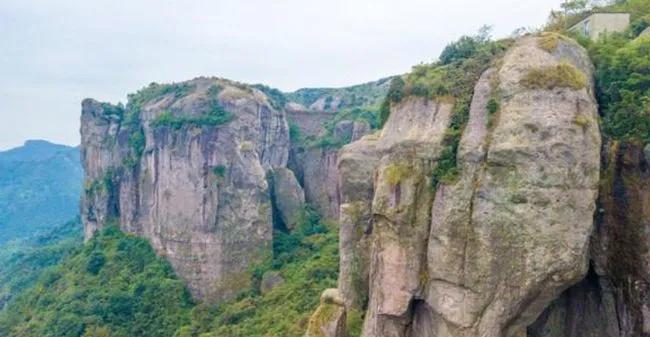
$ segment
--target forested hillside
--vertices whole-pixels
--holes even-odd
[[[82,187],[82,170],[79,159],[79,148],[54,144],[44,141],[27,141],[23,146],[0,153],[0,245],[9,240],[25,238],[40,231],[46,231],[75,217],[78,213],[78,203]]]

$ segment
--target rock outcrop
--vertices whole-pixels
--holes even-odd
[[[222,298],[247,285],[249,265],[267,254],[272,237],[272,205],[267,172],[277,167],[281,173],[287,163],[289,151],[289,132],[284,112],[274,109],[266,96],[259,91],[237,83],[214,78],[199,78],[191,81],[172,85],[153,85],[132,96],[126,109],[88,99],[83,102],[81,119],[82,159],[86,176],[86,189],[82,202],[81,212],[87,238],[107,224],[116,223],[124,230],[148,238],[157,252],[168,259],[176,271],[187,283],[193,294],[200,298]]]
[[[339,147],[317,146],[305,146],[293,142],[290,158],[290,166],[297,174],[305,193],[305,200],[312,205],[327,219],[338,220],[340,203],[338,184],[338,169],[337,165],[339,151]],[[303,111],[289,110],[288,117],[300,130],[304,136],[315,138],[325,135],[325,124],[334,117],[331,112]],[[362,121],[342,120],[335,125],[332,134],[332,138],[342,143],[354,142],[372,131],[370,126]]]
[[[311,316],[305,337],[321,337],[332,336],[347,337],[346,322],[347,317],[346,310],[338,289],[328,289],[323,292],[320,304],[316,311]]]
[[[528,330],[529,337],[576,337],[580,336],[609,337],[632,337],[650,335],[650,272],[648,250],[650,243],[650,158],[641,143],[610,141],[603,146],[599,205],[593,234],[591,240],[591,267],[589,275],[582,281],[565,291],[540,317]]]
[[[272,200],[280,220],[285,227],[290,230],[295,229],[300,219],[301,212],[303,209],[305,201],[304,193],[293,172],[286,168],[275,168],[272,173]]]
[[[588,251],[598,190],[601,144],[596,105],[590,82],[580,87],[562,86],[538,88],[525,84],[524,80],[531,72],[554,67],[569,67],[587,78],[592,78],[592,66],[584,50],[568,40],[561,40],[552,52],[539,48],[539,38],[527,37],[516,42],[497,65],[485,72],[476,85],[467,124],[461,139],[457,157],[459,176],[455,181],[436,184],[431,175],[445,147],[444,137],[454,112],[448,99],[440,100],[411,97],[391,106],[391,114],[380,134],[365,137],[341,150],[339,161],[341,271],[339,289],[348,311],[367,308],[362,335],[366,337],[384,336],[491,337],[526,335],[526,329],[562,291],[581,280],[587,272]],[[498,111],[488,111],[488,102],[494,98],[500,102]]]

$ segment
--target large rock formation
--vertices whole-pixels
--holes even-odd
[[[296,172],[304,190],[306,201],[313,205],[326,219],[335,220],[339,218],[340,195],[337,182],[339,173],[337,167],[339,148],[335,146],[305,146],[299,142],[293,142],[290,154],[290,167]],[[303,137],[319,138],[326,135],[325,125],[335,117],[333,112],[288,109],[288,118],[300,131]],[[361,121],[343,120],[335,125],[331,136],[334,140],[344,143],[353,142],[372,131],[367,123]]]
[[[591,241],[591,269],[587,278],[564,292],[540,317],[528,330],[530,337],[576,337],[583,336],[606,337],[632,337],[650,335],[650,271],[648,251],[650,244],[650,161],[650,153],[640,143],[610,141],[603,146],[601,182],[599,200],[599,209],[597,213],[595,228]]]
[[[132,96],[126,109],[88,99],[83,102],[81,119],[82,159],[86,175],[86,192],[83,197],[81,212],[87,238],[107,224],[116,223],[124,230],[149,238],[156,250],[167,259],[197,297],[219,298],[228,295],[247,285],[249,265],[267,254],[272,235],[272,203],[266,175],[269,169],[286,167],[289,150],[289,132],[284,113],[273,108],[264,93],[236,83],[218,79],[199,78],[191,81],[172,85],[153,85]]]
[[[561,292],[584,277],[587,271],[588,246],[598,188],[600,139],[596,104],[590,83],[581,87],[559,85],[541,88],[525,85],[524,80],[531,72],[558,67],[571,67],[591,79],[593,69],[585,51],[575,43],[562,39],[552,52],[539,47],[539,38],[527,37],[518,41],[495,67],[486,71],[476,85],[468,123],[462,136],[457,158],[460,174],[456,181],[435,185],[431,174],[444,148],[444,134],[450,123],[453,106],[447,99],[439,101],[422,98],[407,98],[392,106],[390,117],[380,134],[366,137],[344,148],[339,159],[341,243],[341,271],[339,289],[348,310],[359,310],[367,307],[362,335],[367,337],[384,336],[475,336],[492,337],[525,335],[526,329]],[[493,114],[488,111],[488,102],[495,98],[500,102],[500,109]]]

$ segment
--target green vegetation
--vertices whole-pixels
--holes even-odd
[[[412,167],[407,165],[399,164],[392,164],[387,166],[384,170],[385,177],[389,185],[394,186],[398,185],[399,183],[410,175],[412,171]]]
[[[326,224],[321,221],[319,215],[310,207],[306,207],[302,214],[298,228],[291,233],[276,230],[274,234],[273,253],[265,262],[253,268],[251,287],[240,292],[234,299],[211,306],[199,305],[192,311],[192,323],[179,329],[176,337],[199,336],[203,337],[224,336],[234,337],[275,336],[280,337],[303,336],[306,330],[309,317],[318,305],[321,292],[325,289],[335,287],[338,273],[338,252],[337,229],[331,224]],[[263,295],[260,291],[260,283],[263,275],[270,271],[278,271],[284,279],[282,283]]]
[[[606,137],[619,140],[650,142],[650,73],[650,40],[647,36],[638,37],[639,33],[650,25],[650,0],[623,0],[604,7],[591,7],[588,1],[570,1],[568,14],[554,12],[546,30],[565,32],[568,27],[594,12],[628,12],[631,16],[631,24],[627,32],[604,35],[595,42],[580,36],[574,36],[588,51],[595,66],[596,94],[599,104],[603,132]],[[582,123],[576,119],[577,124]]]
[[[404,79],[400,76],[393,78],[390,84],[389,89],[385,98],[381,105],[379,114],[380,124],[381,128],[385,124],[388,119],[390,112],[391,103],[397,103],[401,101],[403,97],[404,93],[404,88],[405,84]]]
[[[208,88],[207,93],[209,104],[209,110],[204,114],[193,116],[176,115],[170,111],[164,111],[157,116],[151,121],[150,126],[155,128],[160,127],[168,127],[174,130],[179,130],[185,126],[193,127],[212,126],[217,126],[225,124],[232,120],[232,115],[223,109],[218,100],[218,96],[223,88],[219,85],[213,85]],[[181,97],[182,95],[186,95],[188,91],[193,89],[193,86],[185,84],[178,87],[174,87],[173,91],[177,97]],[[145,94],[140,94],[144,97],[149,97],[149,93]],[[168,91],[173,89],[167,89],[162,92]],[[140,102],[138,100],[133,102]]]
[[[185,96],[195,89],[195,86],[185,83],[159,84],[154,82],[133,94],[129,94],[128,97],[127,109],[130,114],[135,114],[139,116],[141,108],[144,104],[154,100],[160,99],[164,96],[169,95],[173,95],[176,99]]]
[[[539,42],[539,47],[551,53],[552,53],[556,50],[559,43],[562,39],[567,39],[567,38],[558,33],[552,32],[544,32],[540,34]]]
[[[384,100],[391,77],[376,81],[348,87],[340,88],[310,88],[300,89],[294,92],[285,94],[287,100],[296,102],[308,107],[320,99],[325,99],[326,110],[334,109],[338,110],[372,106],[378,106]],[[338,106],[332,108],[331,104],[335,97],[340,100]]]
[[[642,141],[646,143],[650,142],[650,72],[650,37],[646,36],[634,39],[624,34],[618,34],[601,39],[596,42],[585,42],[596,67],[596,75],[597,95],[600,107],[603,124],[602,130],[606,135],[615,139]]]
[[[261,91],[266,94],[269,99],[271,106],[277,110],[283,109],[285,105],[288,101],[284,93],[277,89],[269,87],[265,85],[260,84],[256,84],[251,86]]]
[[[50,239],[53,243],[42,247],[5,253],[0,252],[0,262],[9,267],[0,272],[0,306],[7,301],[7,306],[0,314],[0,336],[38,337],[143,336],[209,337],[214,336],[302,336],[306,330],[309,317],[318,305],[321,292],[325,289],[335,287],[338,274],[338,252],[337,229],[333,224],[323,223],[314,208],[306,207],[303,211],[297,229],[290,233],[282,230],[275,230],[272,254],[262,263],[252,267],[245,281],[251,286],[239,292],[233,299],[221,303],[194,305],[183,283],[175,277],[168,263],[157,257],[146,240],[122,233],[114,227],[107,228],[83,246],[78,223],[68,224],[64,231]],[[270,271],[279,272],[285,281],[268,292],[261,293],[260,286],[263,275]],[[361,315],[355,312],[349,319],[353,332],[360,329]],[[16,294],[13,298],[6,294]]]
[[[438,62],[414,66],[411,73],[407,74],[404,80],[394,80],[380,111],[380,116],[382,124],[386,121],[390,112],[390,105],[410,96],[418,96],[425,97],[448,103],[454,103],[453,113],[450,124],[445,134],[444,143],[445,147],[432,174],[433,188],[440,182],[451,182],[457,177],[458,173],[456,158],[460,137],[469,117],[469,110],[475,84],[483,72],[494,63],[495,59],[499,58],[514,41],[510,40],[491,41],[489,34],[489,27],[483,27],[476,36],[465,36],[456,42],[449,44],[442,53]],[[497,110],[496,100],[488,109]]]
[[[529,70],[520,81],[523,86],[532,89],[542,89],[551,90],[555,88],[570,88],[575,90],[584,89],[587,85],[587,77],[573,65],[564,62],[553,66],[548,66]]]
[[[498,100],[494,97],[493,97],[489,99],[486,105],[486,107],[489,113],[492,114],[496,113],[500,108],[500,104]]]
[[[175,130],[179,130],[184,126],[194,127],[211,126],[219,126],[227,123],[232,120],[232,115],[226,111],[220,106],[218,104],[214,104],[210,111],[206,115],[192,116],[176,116],[170,112],[166,111],[157,116],[151,123],[151,127],[169,127]]]
[[[342,137],[335,134],[336,125],[340,122],[345,121],[357,121],[364,122],[368,125],[370,129],[375,129],[379,126],[377,108],[373,106],[374,107],[368,107],[345,109],[338,112],[328,121],[324,125],[325,133],[319,137],[302,139],[306,147],[333,148],[339,148],[351,142],[351,134]]]
[[[73,218],[78,214],[78,203],[82,186],[82,169],[79,156],[79,148],[53,144],[45,141],[28,141],[25,145],[11,150],[0,152],[0,246],[11,240],[27,238],[39,232],[49,232],[52,228]]]
[[[172,336],[178,327],[190,321],[190,311],[193,304],[183,282],[175,277],[169,264],[158,258],[146,240],[125,234],[110,226],[85,245],[75,247],[61,263],[45,271],[33,286],[16,296],[0,314],[0,336],[69,337],[111,336],[115,337],[142,336]]]
[[[0,312],[5,305],[11,302],[12,298],[34,284],[46,268],[55,265],[83,242],[80,220],[78,219],[55,227],[48,232],[9,242],[0,246],[0,291]]]
[[[123,163],[126,167],[134,168],[138,165],[143,154],[146,146],[146,140],[143,128],[138,124],[131,125],[128,141],[130,151],[129,155],[124,158]]]

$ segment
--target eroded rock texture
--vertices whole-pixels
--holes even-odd
[[[266,254],[272,237],[272,203],[266,175],[269,169],[286,167],[289,150],[289,134],[284,112],[274,109],[265,95],[258,91],[236,83],[218,79],[200,78],[160,89],[152,86],[147,93],[135,96],[126,110],[91,100],[84,100],[81,121],[82,159],[86,175],[86,192],[83,198],[81,213],[87,237],[111,222],[118,224],[122,229],[148,238],[158,253],[167,258],[195,295],[201,298],[221,298],[246,285],[248,266]],[[218,108],[224,109],[231,119],[223,125],[199,118],[209,115]]]
[[[337,147],[305,146],[299,143],[292,143],[289,167],[296,173],[305,193],[305,200],[316,208],[326,219],[335,220],[339,219],[340,195],[338,185],[338,170],[337,166],[339,150]],[[325,132],[324,125],[334,117],[333,112],[319,111],[311,111],[288,109],[288,117],[299,129],[303,137],[322,137]],[[343,120],[335,125],[332,135],[334,139],[347,143],[357,140],[371,131],[370,127],[367,123],[360,121]]]
[[[592,66],[584,50],[576,44],[563,40],[553,53],[538,48],[538,39],[529,37],[517,41],[498,65],[486,71],[476,85],[468,123],[462,136],[458,153],[459,177],[455,182],[439,184],[434,189],[431,174],[444,147],[443,140],[453,109],[453,104],[412,97],[392,106],[390,117],[380,134],[365,137],[342,150],[338,164],[341,201],[341,271],[339,287],[347,308],[367,308],[362,335],[367,337],[386,336],[485,337],[522,336],[543,310],[564,290],[582,279],[587,272],[588,250],[598,189],[601,144],[596,105],[590,85],[579,89],[558,87],[551,89],[530,89],[519,82],[531,70],[567,62],[591,78]],[[485,106],[492,96],[500,101],[500,110],[491,115]]]
[[[648,247],[650,243],[650,170],[648,166],[650,157],[641,144],[610,141],[604,145],[602,153],[602,179],[599,198],[599,208],[596,219],[596,225],[591,242],[591,260],[592,267],[587,278],[564,292],[561,297],[552,304],[528,330],[529,337],[576,337],[580,336],[609,337],[633,337],[650,335],[650,297],[648,293],[650,278]]]

